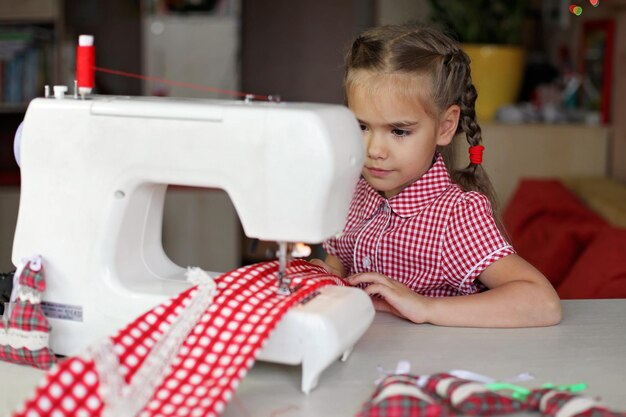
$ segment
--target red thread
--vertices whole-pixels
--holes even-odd
[[[477,146],[471,146],[469,149],[469,154],[470,162],[473,164],[478,165],[482,163],[482,159],[484,148],[485,150],[484,146],[480,145],[475,145]]]
[[[90,90],[94,88],[95,84],[95,71],[132,78],[135,78],[175,86],[193,89],[201,91],[206,91],[251,99],[271,101],[279,101],[278,97],[274,97],[267,95],[252,94],[200,85],[176,81],[155,77],[121,71],[100,67],[96,67],[95,60],[95,48],[93,45],[93,37],[86,35],[81,35],[77,48],[76,57],[76,76],[78,88],[86,88]]]
[[[266,95],[251,94],[205,86],[182,82],[169,80],[151,76],[147,76],[121,71],[98,67],[95,67],[95,71],[116,75],[145,80],[176,86],[178,86],[203,91],[215,92],[240,97],[249,97],[258,100],[270,100],[270,96]]]
[[[94,88],[95,84],[94,80],[95,76],[95,46],[81,46],[77,46],[76,59],[76,72],[77,84],[80,89],[82,87],[87,88]]]
[[[79,43],[76,54],[76,76],[78,88],[94,89],[95,83],[95,71],[132,78],[141,79],[174,86],[178,86],[202,91],[206,91],[251,99],[272,101],[276,101],[276,97],[265,95],[260,95],[222,89],[188,83],[169,80],[160,78],[121,71],[100,67],[96,67],[95,60],[95,48],[93,45],[93,37],[89,35],[81,35],[79,38]]]
[[[233,395],[232,399],[234,404],[237,405],[245,416],[246,417],[252,417],[252,416],[239,398],[235,395]]]
[[[290,405],[281,409],[275,410],[271,413],[270,417],[276,417],[281,414],[283,414],[290,411],[296,410],[296,412],[300,408],[294,405]]]

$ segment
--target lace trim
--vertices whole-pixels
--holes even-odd
[[[414,385],[392,384],[382,389],[378,395],[372,400],[372,403],[377,404],[391,396],[402,395],[407,396],[414,397],[423,401],[429,404],[433,404],[434,402],[432,398],[427,394],[423,392],[420,388]]]
[[[113,345],[111,341],[95,349],[91,353],[99,373],[100,379],[100,393],[104,403],[102,417],[127,417],[135,416],[143,409],[167,374],[167,369],[174,360],[181,346],[190,332],[211,304],[217,292],[217,286],[211,277],[204,271],[198,268],[191,268],[186,272],[187,280],[198,285],[196,292],[192,297],[188,305],[174,320],[169,328],[156,343],[135,374],[131,383],[126,386],[119,372],[119,361],[113,351]]]
[[[598,402],[594,399],[589,397],[583,396],[573,398],[564,404],[560,410],[556,413],[556,417],[571,417],[584,414],[592,408],[598,406]]]
[[[8,330],[0,326],[0,345],[7,345],[15,349],[25,348],[31,351],[43,349],[48,347],[49,334],[47,332],[33,331],[25,331],[18,329],[10,328]]]
[[[122,397],[122,389],[125,383],[121,374],[118,359],[114,352],[114,347],[111,338],[107,339],[93,347],[88,348],[86,357],[84,359],[93,361],[98,374],[99,384],[98,392],[104,405],[115,403],[116,399]]]
[[[9,302],[14,303],[17,299],[19,288],[20,288],[19,279],[26,265],[23,261],[19,266],[18,264],[17,270],[14,273],[13,280],[13,284]]]
[[[23,301],[29,302],[32,304],[40,304],[42,297],[41,292],[33,289],[29,287],[27,287],[20,285],[17,291],[17,299]]]
[[[453,391],[450,396],[450,402],[454,405],[458,405],[472,395],[482,393],[489,391],[483,383],[475,382],[467,382]]]
[[[19,279],[25,268],[28,267],[33,271],[37,272],[41,270],[42,261],[42,257],[39,255],[33,255],[33,256],[22,258],[20,263],[17,268],[14,274],[13,283],[13,287],[10,298],[10,302],[15,302],[18,297],[21,293],[23,289],[23,286],[19,284]],[[23,301],[31,301],[25,299]]]

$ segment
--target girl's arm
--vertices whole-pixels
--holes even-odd
[[[542,273],[518,255],[513,254],[500,259],[485,269],[479,277],[480,281],[491,289],[485,292],[465,297],[450,297],[443,299],[437,299],[428,313],[434,324],[449,325],[455,322],[462,322],[456,325],[480,325],[484,327],[514,327],[545,326],[557,324],[562,318],[561,305],[557,294],[552,286]]]
[[[425,297],[415,293],[403,284],[377,273],[356,274],[348,279],[352,285],[360,283],[370,283],[366,290],[370,295],[377,294],[382,298],[374,298],[377,309],[389,311],[417,323],[431,323],[437,325],[479,327],[528,327],[553,325],[558,323],[562,316],[559,298],[550,283],[540,272],[519,256],[511,254],[495,262],[484,270],[479,277],[482,283],[491,288],[486,292],[464,296],[436,298]]]
[[[313,264],[323,267],[326,271],[330,273],[338,276],[342,278],[345,278],[346,273],[344,268],[339,258],[333,255],[329,255],[325,258],[325,262],[319,259],[312,259],[310,262]]]

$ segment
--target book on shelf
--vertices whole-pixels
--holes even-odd
[[[26,104],[41,93],[46,82],[51,80],[53,71],[54,35],[51,29],[34,26],[27,27],[7,27],[0,29],[0,104],[9,105],[17,105]]]

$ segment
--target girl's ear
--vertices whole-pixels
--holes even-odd
[[[460,113],[460,107],[457,105],[452,105],[446,110],[440,120],[437,141],[437,145],[442,146],[447,146],[451,142],[454,137],[456,133],[459,121]]]

